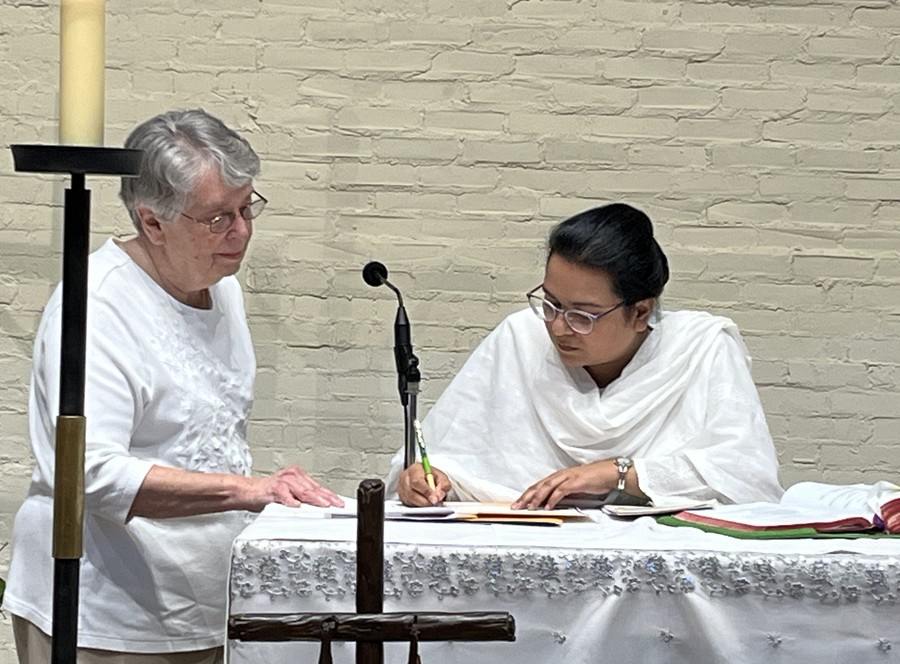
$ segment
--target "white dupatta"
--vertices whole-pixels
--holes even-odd
[[[512,501],[531,484],[560,469],[622,455],[633,457],[641,489],[654,500],[669,497],[717,498],[726,502],[777,501],[783,491],[777,481],[777,463],[773,445],[749,368],[750,361],[735,324],[729,319],[694,311],[662,312],[656,325],[621,376],[601,391],[584,368],[571,369],[563,365],[542,322],[527,309],[510,315],[480,344],[428,414],[422,425],[432,465],[448,474],[459,499]],[[402,465],[402,451],[393,458],[388,484],[393,491]]]

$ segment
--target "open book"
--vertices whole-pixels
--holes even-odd
[[[801,482],[789,488],[778,503],[751,503],[740,505],[725,505],[698,512],[689,510],[678,513],[673,518],[682,522],[743,531],[811,529],[823,533],[882,531],[900,534],[900,486],[884,481],[873,484],[836,485],[811,482]]]

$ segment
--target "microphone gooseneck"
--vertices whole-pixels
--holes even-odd
[[[388,274],[388,270],[382,263],[375,261],[371,261],[365,265],[362,272],[363,279],[368,286],[377,287],[385,285],[394,292],[398,300],[399,306],[403,307],[403,299],[399,289],[394,286],[387,278]]]

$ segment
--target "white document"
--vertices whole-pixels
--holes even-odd
[[[266,506],[262,512],[268,516],[284,516],[304,518],[357,518],[357,500],[346,496],[340,496],[344,502],[344,507],[319,507],[307,504],[303,504],[297,507],[291,507],[273,503]],[[403,519],[428,519],[447,518],[454,516],[454,510],[447,506],[417,507],[408,507],[395,500],[386,500],[384,510],[386,520]]]
[[[384,514],[385,520],[473,520],[480,517],[513,518],[525,520],[542,518],[565,519],[584,519],[586,514],[576,509],[532,510],[514,510],[506,503],[454,502],[449,501],[437,506],[415,507],[406,506],[397,500],[385,500]],[[355,518],[357,514],[357,501],[353,498],[341,496],[345,504],[341,507],[318,507],[306,504],[296,507],[290,507],[273,503],[266,506],[262,512],[269,516],[291,516],[303,518]]]
[[[389,520],[424,520],[445,519],[454,516],[454,510],[444,505],[423,507],[409,507],[396,500],[386,500],[384,507],[384,519]],[[333,517],[357,517],[357,500],[350,498],[345,498],[345,508],[331,512]]]
[[[657,501],[650,505],[639,506],[635,505],[606,505],[602,507],[602,511],[607,514],[618,517],[631,517],[670,514],[688,510],[712,509],[720,505],[715,499],[702,501],[685,499],[676,501]]]
[[[512,509],[509,503],[449,501],[443,504],[452,509],[456,516],[460,518],[471,517],[504,517],[525,519],[530,518],[581,519],[585,517],[584,513],[576,508],[542,509]]]

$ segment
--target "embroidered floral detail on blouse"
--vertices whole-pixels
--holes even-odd
[[[782,641],[782,637],[776,634],[768,634],[767,638],[769,645],[773,648],[777,648],[781,645]]]
[[[667,629],[661,629],[659,633],[660,639],[665,643],[670,643],[675,637],[674,633]]]
[[[552,636],[558,644],[564,644],[567,639],[566,635],[558,631],[553,631]]]
[[[864,601],[895,606],[900,596],[900,561],[861,556],[818,558],[814,556],[788,556],[741,553],[549,550],[496,547],[478,549],[444,546],[389,544],[385,544],[385,598],[400,600],[429,596],[441,600],[446,597],[516,597],[545,596],[552,599],[576,595],[606,596],[637,592],[683,596],[700,588],[709,598],[757,596],[832,604],[852,604]],[[355,552],[346,550],[349,544],[330,542],[314,543],[256,540],[239,543],[232,558],[231,595],[233,599],[267,594],[272,600],[282,596],[312,596],[326,599],[352,597],[355,592]]]
[[[877,645],[878,649],[883,652],[889,652],[892,648],[892,643],[888,639],[880,638]]]
[[[157,317],[155,334],[147,335],[151,348],[177,379],[178,391],[177,400],[183,414],[181,420],[188,423],[182,431],[180,444],[172,451],[182,467],[188,470],[249,475],[252,461],[247,439],[247,424],[252,404],[252,376],[245,371],[227,365],[212,351],[209,344],[226,341],[216,339],[216,329],[211,329],[207,338],[199,339],[192,329],[198,323],[188,323],[183,312],[173,306],[168,315]]]

